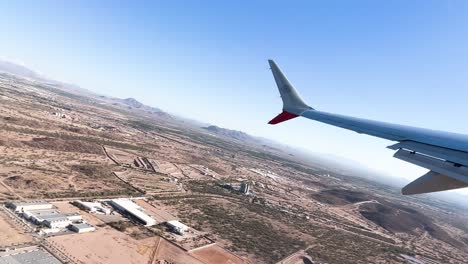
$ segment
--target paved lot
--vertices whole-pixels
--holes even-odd
[[[61,264],[61,262],[49,253],[41,249],[37,248],[35,249],[19,252],[12,252],[11,255],[5,255],[0,257],[0,264],[32,264],[30,263],[39,264]]]

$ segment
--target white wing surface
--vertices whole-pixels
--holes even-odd
[[[351,130],[360,133],[398,142],[388,148],[397,150],[394,157],[417,165],[426,168],[429,172],[401,189],[403,194],[415,194],[433,192],[468,187],[468,136],[466,135],[388,123],[330,113],[316,110],[306,104],[273,60],[268,60],[283,101],[283,112],[270,121],[269,124],[276,124],[300,116],[331,125]]]

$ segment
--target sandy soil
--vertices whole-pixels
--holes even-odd
[[[75,234],[48,238],[48,240],[63,249],[69,255],[73,256],[74,259],[78,259],[82,263],[91,264],[95,263],[130,264],[136,264],[145,263],[149,260],[150,249],[154,243],[154,239],[135,240],[116,230],[109,227],[99,229],[94,232],[81,234]]]
[[[18,227],[9,222],[12,221],[6,217],[8,217],[4,212],[0,211],[0,247],[8,246],[26,243],[32,241],[32,237],[26,234]]]
[[[250,263],[216,245],[211,245],[197,250],[193,250],[190,254],[201,260],[207,264],[233,264]]]
[[[9,147],[10,148],[0,146],[0,151],[3,155],[0,159],[0,180],[10,188],[16,195],[29,199],[52,198],[63,196],[78,196],[88,192],[112,192],[127,189],[124,185],[111,174],[111,171],[106,170],[109,162],[105,156],[100,155],[44,150],[30,149],[25,147],[21,148]],[[96,168],[96,175],[88,175],[74,168],[78,168],[89,165],[90,168]],[[4,187],[0,187],[0,193],[3,196],[11,196],[11,192]]]
[[[191,256],[185,251],[173,245],[169,242],[165,240],[161,240],[161,242],[159,245],[155,259],[160,261],[164,260],[169,262],[170,263],[179,263],[202,264],[205,263],[201,261],[192,256]]]
[[[134,159],[138,156],[137,154],[125,151],[119,150],[106,146],[107,153],[118,162],[121,164],[133,164]]]

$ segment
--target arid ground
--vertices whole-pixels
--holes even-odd
[[[77,263],[344,263],[406,263],[402,255],[408,255],[430,263],[465,263],[468,258],[468,210],[430,196],[401,196],[397,188],[361,178],[358,174],[334,168],[317,160],[307,160],[290,149],[286,150],[242,133],[214,127],[204,127],[144,105],[133,99],[119,99],[6,74],[0,74],[0,202],[44,200],[51,201],[61,210],[68,212],[78,211],[98,229],[88,234],[69,234],[47,238],[45,242],[37,238],[19,223],[15,224],[4,207],[0,213],[0,246],[28,243],[47,243]],[[144,227],[122,217],[107,218],[86,213],[67,203],[77,199],[85,200],[106,199],[116,197],[141,197],[137,202],[159,222],[155,227]],[[179,220],[192,228],[184,237],[169,232],[163,222],[175,219]],[[251,185],[250,195],[245,195],[235,190],[242,182]]]

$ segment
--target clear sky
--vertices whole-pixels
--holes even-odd
[[[269,138],[316,152],[328,153],[351,159],[383,172],[410,180],[419,177],[425,170],[392,158],[393,151],[384,148],[392,142],[361,135],[304,119],[296,119],[273,127],[265,123],[281,111],[281,101],[267,62],[270,57],[277,62],[308,103],[316,109],[367,118],[468,134],[466,115],[468,111],[468,2],[460,0],[368,1],[271,1],[0,1],[0,8],[0,57],[23,64],[52,78],[73,83],[99,93],[119,97],[133,97],[147,104],[187,117]]]

